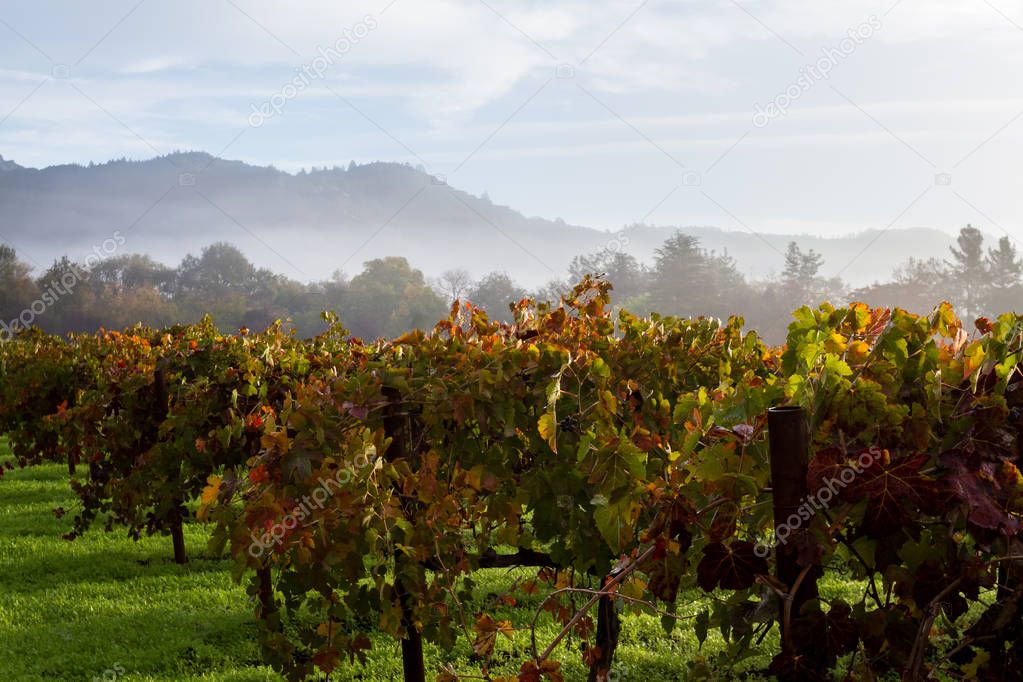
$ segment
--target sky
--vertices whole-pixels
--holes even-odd
[[[529,214],[612,230],[628,224],[705,225],[748,231],[841,235],[865,229],[929,226],[952,232],[967,223],[1023,239],[1023,202],[1019,202],[1023,153],[1023,0],[851,0],[813,3],[784,0],[408,0],[272,2],[268,0],[94,0],[90,1],[0,0],[0,156],[30,166],[149,157],[177,150],[197,150],[287,170],[385,160],[418,164],[456,186]]]

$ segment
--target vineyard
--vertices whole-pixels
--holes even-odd
[[[768,347],[739,320],[640,318],[612,308],[608,282],[586,278],[558,306],[526,299],[515,305],[513,325],[494,322],[480,309],[459,304],[432,330],[374,342],[353,338],[336,319],[322,336],[302,341],[282,328],[222,333],[212,323],[55,337],[31,329],[0,345],[0,429],[14,454],[5,467],[67,467],[73,501],[54,510],[70,542],[93,535],[98,527],[144,543],[165,537],[166,555],[191,568],[186,536],[203,531],[206,557],[229,557],[232,576],[251,596],[254,640],[263,662],[290,680],[340,678],[337,671],[372,670],[382,638],[399,643],[404,680],[558,682],[582,670],[591,682],[624,681],[614,661],[630,613],[657,617],[665,639],[677,627],[694,633],[696,647],[678,661],[678,679],[733,679],[738,669],[780,680],[1012,680],[1023,676],[1023,480],[1020,475],[1023,422],[1023,317],[1011,314],[965,326],[946,303],[927,316],[857,305],[796,310],[784,347]],[[455,663],[423,654],[466,645],[472,652]],[[712,662],[696,650],[712,638],[723,643]],[[514,569],[515,579],[494,585],[493,570]],[[759,656],[765,664],[752,672],[740,665]]]

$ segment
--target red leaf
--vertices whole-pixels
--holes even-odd
[[[364,405],[357,405],[349,401],[344,401],[341,407],[345,410],[353,417],[361,421],[364,421],[368,418],[369,410],[368,406]]]
[[[545,660],[538,666],[534,661],[527,661],[522,664],[518,678],[519,682],[540,682],[542,678],[546,678],[552,682],[563,682],[563,676],[560,671],[560,663],[555,661]]]
[[[836,447],[821,449],[809,463],[807,475],[807,484],[810,491],[820,500],[820,491],[828,489],[842,501],[847,502],[854,502],[863,497],[855,497],[850,485],[858,474],[860,454],[845,455]],[[872,461],[873,457],[868,451],[863,451]]]
[[[248,475],[249,480],[254,484],[259,484],[267,482],[269,479],[269,475],[266,466],[261,464],[251,470]]]
[[[1019,485],[1019,471],[1012,463],[1005,461],[999,465],[993,462],[971,463],[965,454],[954,451],[942,455],[942,464],[952,470],[943,480],[946,488],[968,508],[967,519],[972,525],[989,530],[999,530],[1007,536],[1015,536],[1021,529],[1021,500],[1018,495]]]
[[[766,560],[756,554],[753,543],[742,541],[736,541],[727,546],[721,543],[712,543],[703,548],[704,556],[697,568],[697,580],[700,587],[707,592],[711,592],[718,586],[724,589],[740,590],[748,588],[754,584],[756,576],[769,573]]]
[[[816,662],[804,654],[788,654],[778,653],[771,662],[767,672],[782,680],[800,680],[806,682],[822,682],[827,679],[816,667]]]
[[[940,510],[940,503],[943,496],[936,480],[920,472],[932,459],[926,452],[893,459],[886,450],[874,456],[871,464],[863,468],[863,473],[849,485],[849,495],[856,499],[868,498],[868,505],[864,517],[863,528],[870,537],[882,537],[897,532],[914,511],[921,510],[929,514]]]

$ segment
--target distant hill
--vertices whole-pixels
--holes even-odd
[[[37,170],[0,159],[0,235],[40,268],[63,254],[79,261],[118,231],[126,238],[120,251],[146,253],[171,265],[215,240],[236,243],[256,263],[301,281],[327,278],[339,267],[349,274],[359,271],[364,260],[389,255],[404,256],[430,276],[460,266],[476,277],[492,270],[504,270],[523,285],[534,286],[563,275],[571,258],[616,244],[645,262],[676,228],[698,236],[705,248],[732,254],[745,274],[759,278],[781,270],[784,247],[792,239],[825,255],[827,275],[836,272],[878,235],[870,231],[839,238],[766,234],[762,240],[744,231],[727,231],[712,227],[633,226],[616,233],[534,217],[459,190],[412,166],[381,162],[292,174],[275,169],[221,159],[202,152],[184,152],[142,161],[121,160],[95,165],[60,165]],[[907,257],[945,256],[952,237],[935,229],[917,228],[884,232],[866,255],[842,274],[853,285],[885,277]]]

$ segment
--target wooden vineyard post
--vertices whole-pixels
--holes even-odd
[[[775,534],[773,540],[775,544],[777,579],[791,591],[805,571],[798,561],[798,547],[800,535],[807,532],[806,522],[796,511],[809,500],[807,477],[809,451],[809,439],[804,409],[798,406],[769,407],[768,419],[771,480]],[[796,655],[800,649],[792,640],[790,631],[791,623],[806,602],[818,597],[817,578],[819,570],[813,567],[804,576],[791,600],[787,617],[785,600],[780,606],[779,621],[781,627],[783,654]],[[782,537],[778,530],[783,527],[788,531]]]
[[[426,682],[422,635],[416,627],[412,607],[413,597],[401,576],[416,565],[401,554],[395,554],[395,588],[401,608],[405,637],[401,640],[402,662],[405,682]],[[401,399],[401,394],[397,389],[386,387],[382,390],[388,400],[384,418],[384,427],[386,436],[393,439],[386,452],[386,460],[390,462],[401,459],[408,460],[411,452],[409,418]],[[403,504],[406,516],[411,517],[414,512],[410,504]]]

